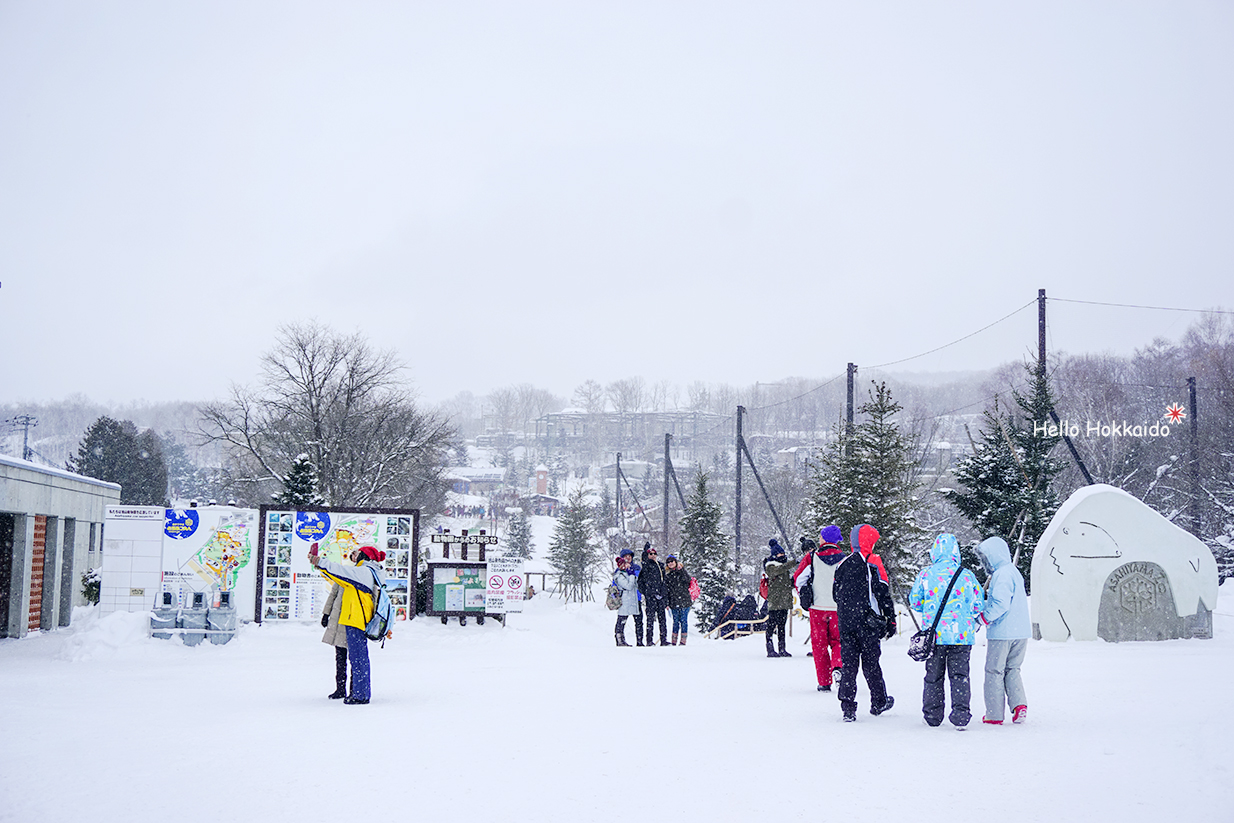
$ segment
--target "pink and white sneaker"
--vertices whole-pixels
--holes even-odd
[[[1027,718],[1027,705],[1018,705],[1013,710],[1012,722],[1015,724],[1023,724]]]
[[[982,721],[983,724],[994,725],[1000,725],[1004,724],[1002,720],[993,720],[983,716]]]

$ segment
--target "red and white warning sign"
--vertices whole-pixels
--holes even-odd
[[[524,596],[524,561],[519,559],[489,558],[487,562],[487,570],[488,574],[485,601],[485,612],[492,614],[497,614],[522,611]]]

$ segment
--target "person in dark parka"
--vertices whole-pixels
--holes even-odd
[[[838,693],[844,721],[856,721],[856,676],[859,667],[863,672],[870,692],[871,714],[878,716],[893,706],[894,698],[887,694],[880,662],[880,641],[895,634],[894,606],[888,585],[882,579],[877,568],[868,559],[879,536],[878,531],[866,523],[852,529],[851,539],[852,553],[836,567],[833,585],[833,595],[837,608],[843,670]]]
[[[792,575],[794,568],[788,559],[785,551],[774,538],[769,541],[770,554],[763,562],[763,568],[768,580],[767,611],[768,616],[765,633],[767,657],[772,658],[793,656],[786,649],[785,631],[788,613],[793,604],[793,584]],[[778,636],[778,653],[773,646],[773,635]]]
[[[667,603],[667,590],[665,584],[666,570],[657,557],[657,551],[646,542],[641,556],[642,565],[638,580],[638,588],[643,597],[643,606],[646,613],[645,628],[647,646],[653,645],[654,625],[659,621],[660,646],[668,646],[666,613]]]
[[[689,612],[693,602],[690,593],[690,576],[676,555],[670,554],[666,559],[666,594],[667,602],[673,618],[672,645],[686,645],[687,640]]]

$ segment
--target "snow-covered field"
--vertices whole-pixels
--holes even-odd
[[[842,724],[836,698],[816,691],[801,622],[796,623],[792,659],[767,660],[761,638],[709,642],[693,632],[688,647],[616,649],[611,616],[600,604],[571,605],[539,596],[506,627],[419,619],[402,627],[385,649],[373,648],[374,703],[349,707],[324,697],[332,688],[332,650],[320,643],[318,625],[246,626],[230,645],[193,647],[146,638],[142,615],[118,614],[99,620],[91,610],[78,610],[72,629],[0,643],[0,821],[313,821],[366,819],[473,820],[761,820],[1234,820],[1234,713],[1228,709],[1234,661],[1234,583],[1224,585],[1213,641],[1031,644],[1025,672],[1032,718],[1021,727],[927,728],[920,718],[921,666],[906,658],[904,636],[886,645],[883,660],[896,707],[878,719],[867,714],[863,685],[858,723]]]

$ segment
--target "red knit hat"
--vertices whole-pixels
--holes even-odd
[[[383,561],[386,556],[385,552],[379,550],[372,546],[362,546],[359,550],[365,557],[372,561],[377,562]]]

